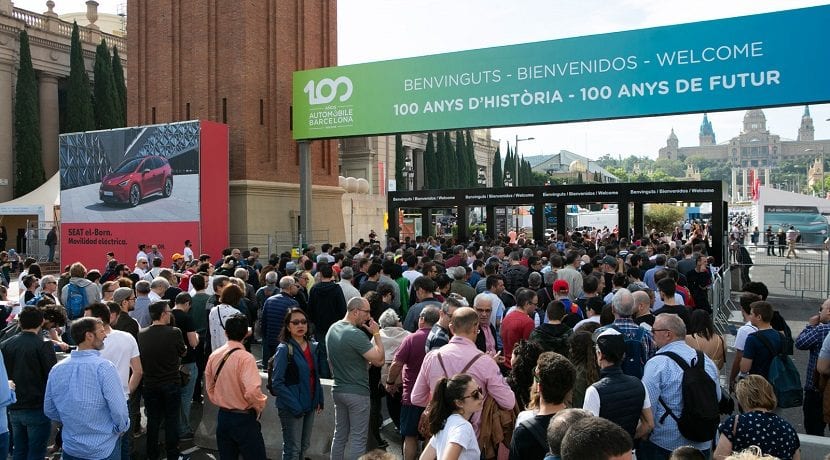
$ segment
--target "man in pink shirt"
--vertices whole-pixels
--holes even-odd
[[[487,355],[478,350],[474,342],[479,328],[479,320],[477,312],[468,306],[455,310],[450,327],[454,335],[447,345],[427,354],[417,378],[411,396],[411,403],[425,408],[439,379],[445,376],[453,376],[469,366],[465,372],[473,377],[481,389],[484,397],[492,397],[500,408],[509,410],[515,406],[515,395],[504,379],[494,358]],[[479,430],[481,413],[477,412],[472,417],[471,422],[476,432]]]
[[[439,321],[439,309],[433,306],[425,306],[419,315],[418,331],[406,337],[396,351],[384,387],[389,394],[394,394],[402,390],[395,383],[403,372],[400,432],[403,437],[403,452],[405,460],[413,460],[417,457],[418,439],[418,423],[426,405],[414,405],[411,400],[411,393],[426,354],[426,342],[433,325]]]
[[[538,298],[537,294],[533,290],[525,288],[520,288],[517,292],[517,306],[512,309],[510,313],[506,315],[502,323],[500,332],[502,340],[506,367],[511,368],[510,362],[514,346],[520,340],[527,340],[535,327],[534,320],[530,318],[535,314],[537,308]]]

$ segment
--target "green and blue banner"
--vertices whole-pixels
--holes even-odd
[[[830,5],[749,16],[428,56],[295,72],[293,84],[293,135],[297,140],[453,129],[525,125],[765,107],[830,101],[830,48],[826,44],[826,25],[830,23]]]

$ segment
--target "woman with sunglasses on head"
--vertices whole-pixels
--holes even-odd
[[[422,460],[479,460],[481,455],[475,432],[469,420],[474,413],[481,410],[483,406],[483,397],[481,389],[477,382],[468,374],[457,374],[451,378],[442,378],[437,384],[433,393],[428,417],[430,432],[434,433],[420,458]]]
[[[309,447],[315,414],[323,410],[323,391],[318,372],[319,366],[317,359],[317,343],[310,338],[308,317],[305,312],[298,308],[290,308],[286,314],[274,360],[272,383],[273,391],[276,395],[276,405],[282,427],[283,443],[283,460],[301,460],[305,458],[305,453]]]

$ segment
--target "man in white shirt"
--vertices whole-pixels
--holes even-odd
[[[762,300],[761,296],[757,294],[747,292],[742,295],[739,301],[741,308],[741,312],[746,323],[738,329],[735,338],[734,346],[735,350],[735,356],[729,377],[729,382],[730,390],[734,390],[738,373],[740,369],[740,365],[744,349],[748,335],[752,334],[758,330],[749,320],[751,312],[750,304],[754,302]]]
[[[139,244],[138,247],[138,252],[136,256],[136,261],[138,261],[143,258],[147,262],[148,258],[146,251],[145,253],[146,245],[144,244]]]
[[[165,278],[159,277],[155,277],[150,284],[151,291],[148,295],[151,304],[161,300],[167,290],[170,286],[170,283]]]
[[[187,239],[189,240],[185,240],[184,244],[183,255],[186,263],[187,263],[191,262],[194,258],[194,253],[193,253],[191,240]]]

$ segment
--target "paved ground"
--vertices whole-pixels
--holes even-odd
[[[142,222],[193,221],[198,220],[199,180],[199,175],[195,174],[173,176],[174,184],[172,193],[170,197],[164,198],[159,194],[144,198],[139,205],[134,208],[127,205],[105,204],[99,199],[100,182],[62,192],[61,201],[63,222]]]

